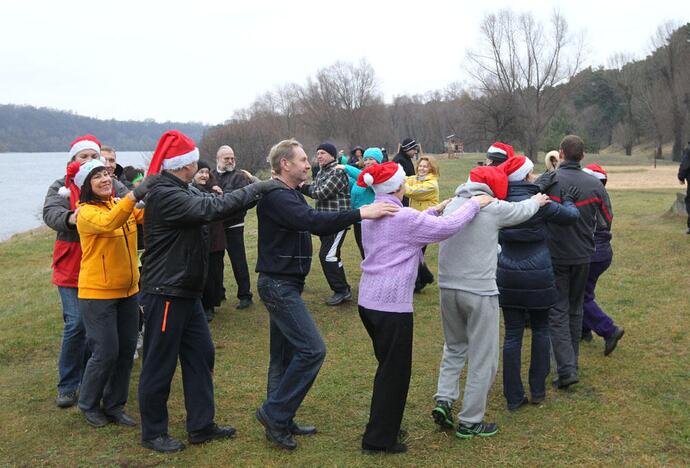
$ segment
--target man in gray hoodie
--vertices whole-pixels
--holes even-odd
[[[431,413],[438,425],[450,429],[454,425],[451,409],[453,402],[459,398],[459,377],[467,359],[470,365],[456,435],[460,438],[471,438],[476,435],[489,436],[498,432],[498,424],[483,422],[488,392],[495,378],[498,365],[499,347],[499,293],[496,282],[498,235],[501,228],[517,225],[529,219],[549,200],[546,195],[537,194],[529,199],[516,203],[503,202],[507,194],[507,177],[502,168],[486,166],[473,169],[468,182],[458,187],[456,196],[444,211],[444,215],[451,214],[475,195],[490,195],[499,199],[485,207],[465,229],[440,244],[439,259],[439,280],[441,312],[445,341],[435,399],[437,404]]]

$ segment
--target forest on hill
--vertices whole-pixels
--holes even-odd
[[[152,120],[138,121],[104,120],[79,115],[69,112],[46,108],[14,105],[0,105],[0,152],[42,152],[67,151],[71,142],[76,136],[88,133],[96,135],[104,145],[112,146],[119,150],[153,150],[163,132],[172,128],[178,129],[199,141],[206,126],[199,123],[156,122]]]
[[[364,60],[358,63],[337,62],[320,70],[303,84],[287,83],[258,97],[249,107],[236,112],[232,119],[206,130],[200,146],[203,157],[212,158],[220,144],[231,144],[246,168],[265,167],[265,157],[272,145],[288,136],[297,138],[308,148],[314,148],[321,141],[329,140],[341,148],[351,148],[356,145],[386,147],[392,154],[404,137],[415,137],[427,152],[443,153],[449,137],[463,142],[465,151],[484,151],[494,141],[506,141],[531,158],[536,158],[538,152],[556,148],[564,134],[575,133],[583,137],[590,153],[612,147],[629,155],[637,145],[654,148],[645,156],[679,160],[688,134],[690,111],[690,24],[662,23],[650,39],[649,54],[640,60],[623,52],[612,55],[606,67],[584,68],[587,47],[602,46],[586,43],[584,36],[571,32],[565,18],[556,12],[549,23],[538,22],[531,14],[503,10],[485,16],[480,26],[480,37],[475,47],[467,52],[460,66],[469,77],[465,82],[449,84],[446,88],[421,95],[401,95],[386,104],[373,66]],[[434,73],[430,70],[409,69],[400,73]]]

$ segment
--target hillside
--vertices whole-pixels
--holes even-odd
[[[138,121],[102,120],[53,109],[13,105],[0,105],[0,152],[37,152],[66,151],[70,143],[76,136],[87,133],[95,134],[103,143],[114,147],[119,150],[153,150],[161,134],[169,129],[174,128],[184,132],[197,141],[201,139],[206,126],[200,123],[156,122],[152,120]]]

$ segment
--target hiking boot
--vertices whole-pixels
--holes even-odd
[[[78,400],[77,390],[69,392],[59,392],[56,398],[55,402],[58,407],[63,408],[68,408],[73,406],[77,404]]]
[[[253,302],[251,298],[241,298],[240,301],[236,307],[236,309],[240,310],[248,308],[253,304]]]
[[[578,379],[577,373],[573,373],[566,376],[560,377],[554,381],[554,385],[559,389],[566,389],[571,385],[575,384],[579,382],[579,377]]]
[[[115,414],[105,414],[108,421],[118,425],[129,427],[136,427],[137,423],[131,416],[127,415],[123,410]]]
[[[461,423],[460,422],[457,429],[455,434],[458,438],[467,439],[473,438],[474,436],[487,437],[495,435],[499,429],[497,423],[490,423],[482,422],[473,424]]]
[[[351,300],[352,296],[351,289],[347,289],[346,291],[342,292],[337,292],[333,294],[333,295],[326,299],[326,304],[330,306],[335,306],[347,301]]]
[[[142,440],[141,445],[146,448],[147,448],[163,453],[170,453],[180,451],[185,449],[185,445],[177,439],[171,437],[167,434],[163,434],[153,439],[147,440]]]
[[[87,423],[91,426],[97,428],[104,427],[110,422],[101,409],[95,409],[97,410],[82,411]]]
[[[617,327],[613,334],[605,340],[604,356],[607,356],[612,353],[615,349],[619,340],[622,338],[625,332],[623,328]]]
[[[439,400],[436,404],[431,413],[435,423],[443,429],[452,429],[454,426],[451,403],[443,400]]]

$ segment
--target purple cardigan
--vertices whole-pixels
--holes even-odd
[[[380,194],[375,197],[375,202],[384,201],[395,204],[401,207],[400,211],[394,215],[374,220],[362,220],[362,241],[366,258],[361,264],[362,274],[359,286],[358,304],[368,309],[386,312],[411,313],[413,309],[413,290],[419,264],[423,257],[421,248],[428,244],[442,241],[452,236],[473,219],[480,209],[478,202],[470,201],[448,216],[440,217],[434,208],[430,208],[422,212],[406,207],[394,196],[386,194]]]

